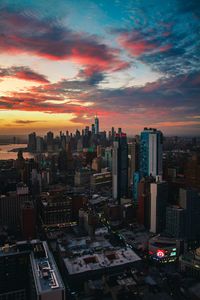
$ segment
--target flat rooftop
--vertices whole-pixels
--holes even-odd
[[[79,257],[69,258],[65,258],[64,261],[66,267],[69,274],[71,275],[83,273],[93,271],[101,270],[101,269],[117,267],[124,265],[133,263],[137,261],[141,260],[137,254],[129,248],[125,249],[124,248],[120,249],[115,249],[111,250],[103,251],[100,253],[95,252],[95,253],[87,255],[83,255]]]
[[[58,289],[64,289],[64,285],[63,284],[58,270],[53,257],[50,251],[49,250],[46,242],[41,242],[34,245],[30,256],[32,269],[34,278],[35,280],[36,288],[39,293],[43,293],[51,290]]]

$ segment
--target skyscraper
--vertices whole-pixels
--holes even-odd
[[[144,130],[141,134],[140,149],[140,173],[141,177],[146,176],[150,176],[151,174],[154,178],[158,175],[162,175],[162,153],[163,137],[162,132],[152,128],[144,128]]]
[[[116,134],[114,143],[113,144],[113,154],[112,163],[113,183],[113,197],[114,199],[119,201],[120,203],[120,198],[126,196],[127,196],[128,188],[128,147],[126,134],[122,133],[120,134]]]
[[[186,214],[185,225],[186,231],[185,231],[187,239],[192,240],[200,239],[200,221],[199,223],[200,217],[200,195],[197,189],[185,189],[181,188],[179,191],[179,203],[182,208],[186,210]]]
[[[177,205],[173,205],[166,208],[166,233],[176,238],[181,238],[185,237],[185,233],[186,217],[186,210]]]
[[[151,183],[150,187],[151,199],[151,204],[150,225],[150,231],[154,233],[160,233],[165,229],[166,213],[166,209],[168,198],[168,186],[167,182],[163,181],[159,181],[159,177],[157,183]]]
[[[31,152],[35,152],[36,150],[36,133],[34,132],[28,135],[28,151]]]
[[[93,136],[95,133],[95,124],[92,124],[91,127],[91,131]]]
[[[133,183],[133,176],[134,172],[138,171],[139,159],[139,143],[136,142],[136,139],[135,139],[130,143],[128,143],[128,149],[129,167],[129,174],[128,183],[130,187]]]
[[[53,135],[53,131],[52,133],[51,131],[47,133],[47,151],[52,152],[53,150],[53,137],[54,139]]]
[[[97,116],[95,118],[95,134],[99,134],[99,120]]]

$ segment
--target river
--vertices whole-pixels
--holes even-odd
[[[9,152],[10,150],[18,148],[26,148],[27,146],[27,144],[10,144],[6,145],[0,145],[0,160],[16,159],[17,157],[17,152]],[[34,155],[28,152],[25,152],[24,151],[23,156],[25,159],[28,158],[33,158],[34,156]]]

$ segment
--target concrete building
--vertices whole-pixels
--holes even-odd
[[[181,256],[179,262],[180,260],[180,265],[181,271],[187,272],[189,275],[197,278],[200,279],[200,248],[198,248],[194,251],[193,251],[186,253]]]
[[[19,229],[20,221],[20,202],[19,198],[17,198],[16,192],[10,192],[9,195],[1,195],[0,198],[0,224],[3,226],[14,227]]]
[[[33,245],[33,250],[31,251],[30,258],[31,267],[32,275],[31,281],[34,283],[33,287],[31,291],[31,299],[38,300],[65,300],[65,288],[60,275],[52,254],[50,252],[46,242],[42,242],[37,244]]]
[[[112,176],[111,172],[101,172],[103,173],[98,173],[91,175],[91,186],[94,190],[95,189],[99,187],[106,186],[111,186],[112,182]]]
[[[200,221],[199,223],[200,217],[200,194],[198,190],[192,189],[182,189],[181,187],[179,195],[179,204],[184,210],[185,208],[186,217],[185,224],[186,228],[186,232],[185,232],[187,239],[192,240],[200,239]]]
[[[150,231],[153,233],[161,233],[165,228],[166,213],[166,209],[168,198],[168,186],[167,182],[163,181],[159,181],[159,178],[156,183],[151,183],[150,187],[151,199],[151,204],[150,225]]]
[[[98,135],[99,133],[99,120],[97,116],[95,118],[95,125],[94,123],[95,127],[95,134]]]
[[[65,288],[53,257],[48,247],[46,242],[42,242],[38,240],[33,240],[29,242],[25,241],[18,242],[15,244],[9,245],[7,244],[0,248],[0,299],[25,300],[65,300]]]
[[[43,192],[38,199],[38,211],[40,212],[40,216],[42,224],[42,226],[50,226],[65,225],[72,221],[72,197],[69,196],[63,188],[59,189],[55,189],[48,192]]]
[[[75,186],[85,186],[85,185],[89,186],[90,184],[90,177],[92,174],[93,173],[91,169],[87,168],[83,168],[79,169],[79,170],[75,172],[74,182]]]
[[[180,207],[181,206],[173,205],[175,206],[170,206],[166,208],[166,225],[165,229],[166,233],[173,237],[178,238],[184,238],[185,236],[185,232],[186,226],[185,228],[186,214],[186,210]]]

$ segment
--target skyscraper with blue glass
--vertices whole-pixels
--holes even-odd
[[[155,177],[158,175],[162,175],[162,164],[163,142],[163,136],[162,132],[157,130],[153,128],[144,128],[143,132],[141,132],[140,141],[140,175],[141,177],[148,176],[152,175],[151,176]]]

